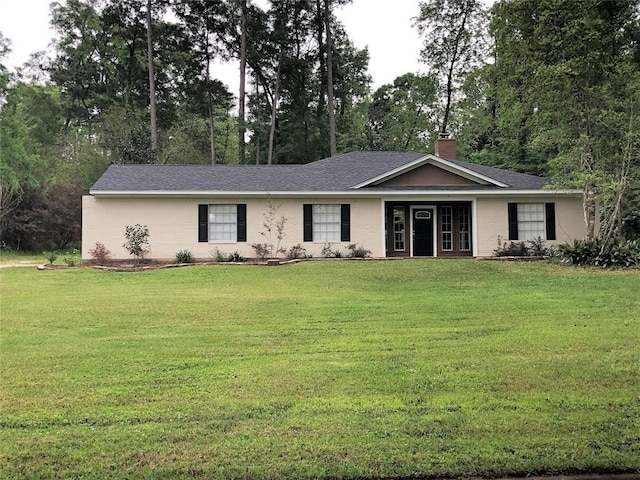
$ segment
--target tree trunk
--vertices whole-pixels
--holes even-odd
[[[216,165],[215,133],[215,129],[212,94],[211,93],[210,67],[211,59],[211,53],[209,47],[209,33],[207,28],[205,35],[206,35],[205,42],[206,70],[207,103],[210,134],[210,147],[211,165]]]
[[[334,156],[337,155],[336,135],[335,112],[333,78],[332,54],[333,48],[333,44],[330,23],[330,15],[329,0],[324,0],[325,9],[324,14],[327,50],[327,106],[329,122],[329,136],[330,156]]]
[[[208,34],[207,37],[207,45],[206,49],[207,59],[207,105],[209,116],[209,141],[211,152],[211,165],[216,165],[216,125],[213,116],[213,100],[211,97],[211,78],[209,74],[209,68],[211,64],[211,56],[209,52],[209,45]]]
[[[469,12],[465,10],[462,20],[462,22],[457,33],[454,44],[453,53],[447,74],[446,99],[446,103],[441,132],[443,134],[448,133],[448,127],[452,101],[454,68],[459,58],[459,51],[461,39],[464,32]]]
[[[320,76],[320,86],[318,98],[318,104],[316,108],[316,118],[321,119],[323,115],[324,111],[327,75],[326,74],[325,45],[323,38],[324,28],[324,9],[322,5],[322,0],[316,0],[316,24],[318,48]],[[298,47],[298,56],[300,51]]]
[[[210,133],[210,142],[211,162],[212,166],[216,164],[215,131],[215,123],[213,112],[213,107],[211,95],[210,90],[208,93],[208,110]]]
[[[278,63],[276,75],[276,79],[275,88],[272,105],[272,109],[270,131],[269,137],[268,158],[268,165],[272,165],[273,149],[277,115],[277,106],[279,98],[280,79],[281,73],[282,55],[282,51],[280,51],[278,59]]]
[[[241,14],[241,34],[240,57],[240,80],[238,106],[239,113],[238,124],[238,139],[239,143],[238,148],[238,160],[240,164],[245,164],[245,133],[246,129],[245,124],[245,116],[246,62],[246,42],[247,38],[246,23],[246,0],[240,0]]]
[[[586,228],[585,237],[588,241],[594,239],[596,234],[595,228],[596,222],[596,188],[592,181],[587,181],[583,190],[583,205],[585,224]],[[593,156],[593,152],[590,143],[585,143],[581,149],[581,170],[584,172],[591,172],[594,163]]]
[[[156,102],[156,97],[155,76],[153,60],[153,40],[152,29],[151,0],[147,0],[147,12],[146,16],[147,22],[147,36],[148,58],[149,89],[150,93],[150,118],[151,140],[152,149],[155,157],[157,155],[158,145],[158,132],[157,125]]]
[[[256,109],[256,124],[260,126],[260,118],[259,95],[259,84],[258,79],[256,74],[255,81],[255,96],[258,106]],[[260,136],[257,131],[255,136],[256,152],[256,165],[260,165]]]

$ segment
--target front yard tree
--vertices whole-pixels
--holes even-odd
[[[419,14],[414,23],[424,40],[419,59],[427,65],[428,73],[439,79],[440,89],[443,96],[443,109],[440,132],[445,133],[450,132],[451,114],[455,98],[468,74],[483,63],[487,56],[486,48],[487,33],[486,10],[481,0],[434,0],[419,2]]]
[[[372,150],[389,151],[427,151],[431,149],[433,143],[431,137],[436,126],[436,112],[433,107],[436,100],[436,83],[433,78],[408,73],[395,79],[393,83],[381,86],[374,94],[368,110],[367,137],[368,143],[367,148]]]
[[[144,259],[145,255],[150,251],[148,239],[149,239],[149,231],[147,226],[142,226],[139,224],[132,226],[125,226],[125,237],[127,241],[122,245],[135,259],[136,263]]]

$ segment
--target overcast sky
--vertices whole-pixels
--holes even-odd
[[[393,81],[397,77],[408,72],[417,72],[424,68],[417,62],[421,43],[416,30],[411,27],[411,18],[418,14],[418,0],[395,0],[391,3],[387,0],[353,0],[352,4],[340,8],[337,12],[339,19],[343,22],[350,37],[358,48],[369,47],[370,56],[369,69],[374,88]],[[12,68],[22,65],[32,53],[47,49],[53,34],[49,26],[49,5],[52,0],[0,0],[1,9],[0,22],[0,31],[12,41],[12,52],[8,58],[4,60],[4,64]],[[237,64],[219,65],[212,74],[227,84],[231,91],[235,93],[237,89]]]

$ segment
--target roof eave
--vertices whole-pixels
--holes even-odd
[[[159,190],[137,191],[122,191],[90,190],[90,195],[98,197],[263,197],[267,196],[278,197],[300,197],[321,196],[334,197],[338,196],[345,197],[353,196],[358,197],[417,196],[440,196],[444,195],[483,196],[540,196],[567,195],[574,196],[583,194],[582,190],[559,190],[527,189],[523,190],[511,189],[445,190],[387,190],[383,191],[377,190],[357,190],[323,191],[205,191],[173,191]]]

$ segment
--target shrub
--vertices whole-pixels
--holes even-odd
[[[72,251],[66,253],[63,258],[63,261],[67,266],[72,267],[77,266],[80,262],[80,258],[79,253],[77,249],[73,249]]]
[[[270,245],[266,243],[253,243],[255,244],[251,244],[251,246],[254,250],[255,252],[257,257],[264,260],[270,256],[271,250]]]
[[[598,266],[603,268],[614,267],[631,267],[640,265],[640,241],[636,240],[631,240],[605,243],[595,240],[576,240],[571,244],[564,244],[558,246],[559,255],[564,261],[575,265],[592,266]]]
[[[269,251],[266,255],[261,255],[262,252],[260,248],[260,254],[256,249],[256,252],[261,259],[276,257],[280,254],[286,254],[286,250],[281,247],[282,239],[286,236],[285,229],[285,225],[287,221],[287,217],[281,216],[278,220],[277,214],[282,204],[276,204],[269,198],[269,209],[267,213],[263,213],[264,220],[263,225],[265,231],[259,233],[267,239],[269,243],[255,245],[266,245]],[[273,237],[275,231],[277,242],[274,246]]]
[[[134,226],[125,226],[125,235],[127,242],[123,246],[130,254],[134,256],[136,262],[143,259],[146,254],[150,252],[148,240],[149,236],[149,231],[147,227],[137,224]]]
[[[58,256],[56,252],[50,251],[52,252],[46,252],[44,253],[46,261],[49,262],[47,263],[53,265]]]
[[[498,246],[493,252],[495,256],[502,257],[508,256],[519,257],[524,257],[528,256],[541,257],[550,255],[551,253],[550,249],[545,246],[545,241],[539,236],[532,240],[528,240],[526,243],[522,241],[518,242],[511,241],[507,242],[501,240],[501,237],[498,237]]]
[[[516,242],[510,241],[509,243],[500,241],[502,240],[498,236],[498,247],[494,251],[494,255],[499,257],[510,256],[514,256],[518,257],[529,256],[529,250],[524,242]]]
[[[371,251],[366,249],[363,247],[356,244],[350,244],[346,247],[349,251],[348,256],[352,258],[367,258],[371,256]]]
[[[528,249],[530,255],[533,256],[538,256],[538,257],[550,255],[550,250],[545,246],[545,241],[539,236],[527,242],[529,244]]]
[[[111,255],[111,251],[107,249],[105,245],[100,242],[96,242],[95,247],[89,250],[89,253],[98,265],[104,265],[109,259]]]
[[[306,256],[306,251],[304,247],[300,244],[298,244],[289,248],[289,249],[286,253],[286,258],[291,260],[296,259],[305,258]]]
[[[216,247],[215,251],[214,251],[212,256],[213,256],[214,261],[219,262],[226,262],[227,260],[227,255]]]
[[[193,263],[194,259],[193,255],[189,250],[185,249],[178,252],[177,252],[175,257],[176,259],[176,263]]]
[[[321,252],[321,255],[325,258],[342,258],[343,254],[338,250],[336,249],[334,250],[331,243],[327,242],[328,243],[325,243]]]
[[[247,261],[244,257],[240,255],[238,251],[236,250],[231,254],[227,257],[227,261],[230,262],[241,263]]]
[[[217,248],[216,248],[213,254],[214,261],[219,262],[228,262],[241,263],[246,261],[246,258],[239,254],[237,250],[230,254],[226,254]]]

